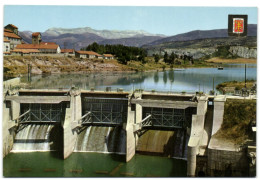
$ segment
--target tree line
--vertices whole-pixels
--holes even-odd
[[[163,57],[163,61],[168,64],[174,64],[178,63],[177,59],[181,59],[184,60],[184,65],[186,60],[193,62],[192,63],[193,65],[194,61],[193,56],[187,55],[186,54],[178,55],[173,52],[172,52],[169,56],[167,52],[165,52]],[[159,61],[160,57],[161,56],[157,54],[153,54],[154,59],[156,63]]]
[[[110,44],[105,45],[101,45],[95,42],[91,44],[84,48],[81,48],[81,50],[92,51],[96,52],[100,54],[112,54],[117,57],[117,59],[120,63],[124,64],[128,64],[126,63],[131,60],[140,61],[144,64],[145,58],[147,55],[147,54],[146,50],[142,49],[142,48],[126,46],[120,44],[114,45],[108,45]]]

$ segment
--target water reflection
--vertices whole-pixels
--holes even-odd
[[[167,72],[165,70],[163,73],[163,81],[165,85],[167,82]]]
[[[245,70],[244,65],[240,64],[225,65],[224,70],[219,70],[216,68],[200,68],[186,69],[182,71],[174,71],[172,70],[160,72],[124,72],[120,73],[109,72],[74,74],[64,74],[42,75],[32,77],[31,87],[43,89],[47,88],[51,89],[64,88],[68,89],[73,85],[80,88],[85,89],[89,89],[93,87],[99,90],[105,90],[105,87],[110,87],[113,89],[122,88],[126,91],[131,91],[134,87],[135,89],[140,88],[146,90],[167,91],[180,92],[184,91],[189,92],[195,92],[201,90],[207,93],[212,90],[213,82],[213,77],[215,81],[214,83],[216,87],[216,85],[223,82],[236,80],[237,81],[243,81],[245,74],[244,75]],[[247,65],[247,79],[256,79],[256,64]],[[21,82],[27,82],[27,77],[23,77]]]
[[[156,72],[154,74],[154,82],[157,83],[159,82],[159,74],[160,73]]]
[[[168,75],[169,80],[172,82],[174,81],[174,71],[173,70],[169,70]]]

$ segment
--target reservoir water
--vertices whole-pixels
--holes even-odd
[[[148,91],[154,90],[159,91],[165,91],[193,93],[197,91],[203,91],[207,94],[213,87],[213,79],[215,88],[219,83],[236,80],[237,81],[244,81],[245,77],[245,64],[228,64],[226,65],[221,65],[225,68],[223,70],[219,70],[216,68],[194,68],[154,72],[101,72],[77,74],[63,74],[41,75],[33,76],[30,84],[31,88],[44,89],[52,89],[63,88],[68,89],[73,86],[88,90],[92,88],[99,90],[104,90],[110,86],[112,90],[116,90],[117,88],[121,88],[125,91],[131,91],[134,89],[142,89]],[[256,79],[256,64],[247,64],[246,75],[247,79]],[[22,82],[27,83],[27,78],[26,76],[22,78]]]
[[[164,157],[144,155],[135,155],[131,161],[125,164],[125,156],[116,154],[88,153],[73,153],[68,159],[64,160],[57,157],[56,152],[33,152],[29,153],[12,153],[6,156],[3,161],[3,175],[6,177],[186,177],[186,160],[175,159]]]
[[[125,134],[120,128],[104,127],[89,127],[85,129],[79,134],[73,154],[68,159],[63,160],[61,151],[59,149],[60,146],[58,142],[62,142],[62,129],[57,128],[50,125],[31,125],[24,128],[16,135],[12,152],[3,159],[3,175],[6,177],[126,177],[185,177],[187,170],[187,163],[186,159],[188,137],[184,136],[182,131],[149,131],[141,137],[137,147],[137,153],[130,162],[125,163]],[[160,72],[115,72],[111,73],[101,72],[97,73],[44,75],[38,76],[33,76],[30,85],[32,88],[45,89],[58,89],[56,88],[68,89],[73,86],[88,90],[92,88],[103,90],[107,87],[111,87],[112,91],[122,87],[126,91],[131,91],[134,89],[143,89],[147,91],[154,90],[158,91],[189,92],[203,91],[207,93],[212,89],[214,77],[214,85],[228,81],[244,81],[245,73],[244,65],[240,64],[224,65],[224,70],[219,70],[216,68],[193,68],[174,71],[172,70]],[[256,64],[249,64],[247,67],[247,79],[256,79]],[[160,154],[156,156],[147,155],[146,151]],[[27,77],[22,77],[22,82],[27,83]]]

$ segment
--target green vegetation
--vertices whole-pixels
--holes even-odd
[[[244,81],[240,81],[240,82],[234,80],[234,81],[225,82],[221,83],[216,86],[216,89],[224,94],[227,93],[233,93],[235,89],[236,90],[241,90],[244,86],[245,88],[245,83]],[[247,80],[247,88],[252,88],[255,82],[255,80]]]
[[[250,126],[253,121],[256,121],[256,101],[254,100],[230,100],[230,99],[226,101],[224,108],[224,116],[222,125],[220,130],[216,133],[215,137],[219,138],[223,138],[231,141],[235,143],[236,144],[240,144],[244,143],[246,139],[248,139],[250,131],[251,126]]]
[[[217,51],[212,54],[211,57],[217,57],[230,59],[234,59],[240,57],[236,55],[234,55],[229,51],[230,47],[229,45],[224,45],[226,46],[219,46],[217,47]]]
[[[95,42],[85,47],[87,48],[83,48],[80,50],[87,50],[96,52],[100,54],[111,54],[115,55],[120,63],[125,64],[131,60],[139,61],[143,63],[144,65],[145,61],[145,57],[147,56],[147,52],[144,49],[136,47],[131,47],[118,44],[119,45],[108,45],[110,44],[104,45],[100,45]]]
[[[161,57],[157,54],[154,54],[154,57],[155,63],[158,63],[160,58]]]

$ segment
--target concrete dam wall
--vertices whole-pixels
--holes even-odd
[[[204,166],[197,166],[201,162],[200,157],[208,157],[208,147],[212,134],[220,128],[223,120],[223,106],[225,102],[225,97],[203,95],[198,96],[194,94],[173,94],[142,92],[129,93],[123,92],[82,91],[75,89],[69,90],[21,90],[14,94],[5,96],[4,106],[3,129],[3,150],[4,156],[10,152],[21,151],[60,151],[64,159],[68,158],[73,152],[92,152],[125,154],[125,162],[130,161],[136,153],[151,154],[163,156],[187,159],[187,176],[197,176],[199,171],[207,172]],[[212,103],[210,113],[207,114],[209,102]]]

